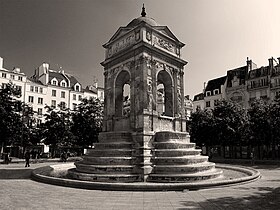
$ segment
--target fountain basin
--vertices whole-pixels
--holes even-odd
[[[68,178],[68,172],[75,169],[74,163],[68,163],[64,164],[60,164],[42,167],[32,171],[31,179],[41,182],[68,187],[96,190],[108,190],[131,191],[162,191],[185,190],[193,190],[216,187],[224,187],[233,185],[238,184],[243,184],[249,182],[254,181],[260,178],[260,174],[257,170],[247,167],[235,166],[219,164],[216,164],[216,168],[223,170],[223,176],[215,179],[184,183],[166,183],[144,182],[121,183],[115,182],[101,182],[85,181],[73,179]]]

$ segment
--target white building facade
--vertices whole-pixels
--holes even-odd
[[[68,108],[75,111],[77,105],[80,103],[83,98],[89,99],[90,97],[99,98],[102,102],[104,99],[104,89],[97,86],[97,83],[93,85],[88,86],[84,89],[82,85],[74,76],[67,73],[63,70],[58,71],[50,69],[49,65],[48,63],[44,63],[35,70],[34,74],[29,78],[23,73],[21,72],[19,68],[15,68],[12,70],[8,70],[3,67],[3,58],[0,57],[0,86],[3,87],[8,83],[16,84],[16,88],[20,89],[22,94],[19,100],[26,103],[32,107],[35,113],[35,117],[39,125],[44,119],[43,117],[47,110],[45,107],[47,106],[51,106],[58,109],[60,105],[63,108]]]

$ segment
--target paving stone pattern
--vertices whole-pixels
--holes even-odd
[[[0,179],[0,210],[13,209],[91,209],[102,210],[112,209],[127,210],[134,209],[149,210],[158,209],[162,210],[173,209],[179,210],[192,209],[249,209],[280,209],[280,166],[254,166],[254,168],[259,170],[263,177],[257,181],[246,184],[227,187],[201,190],[196,191],[146,192],[104,191],[69,188],[45,184],[26,179],[16,179],[12,180],[4,179]]]

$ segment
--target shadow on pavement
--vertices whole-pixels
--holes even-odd
[[[180,203],[186,207],[181,208],[177,208],[177,210],[196,209],[204,209],[206,205],[210,207],[205,209],[267,209],[274,210],[272,209],[278,210],[280,206],[280,187],[276,188],[264,187],[256,187],[253,189],[257,189],[257,191],[253,195],[240,197],[233,196],[231,197],[223,197],[212,199],[208,199],[205,201],[199,202],[200,208],[199,206],[198,208],[196,203],[188,202],[182,202]],[[248,190],[253,188],[249,187],[251,188],[244,187],[237,187],[235,188],[237,191],[244,190]],[[213,205],[209,206],[209,203]],[[226,190],[224,189],[218,189],[221,190]]]

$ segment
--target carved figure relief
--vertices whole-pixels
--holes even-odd
[[[140,31],[137,31],[135,36],[135,40],[138,41],[140,38]]]
[[[156,36],[153,36],[152,44],[155,45],[156,45],[171,52],[176,54],[177,53],[176,51],[176,47],[172,44],[164,39]]]
[[[146,39],[149,41],[151,41],[151,34],[148,30],[146,34]]]
[[[179,89],[177,89],[177,95],[178,109],[178,114],[182,114],[182,110],[181,97],[181,90]]]

